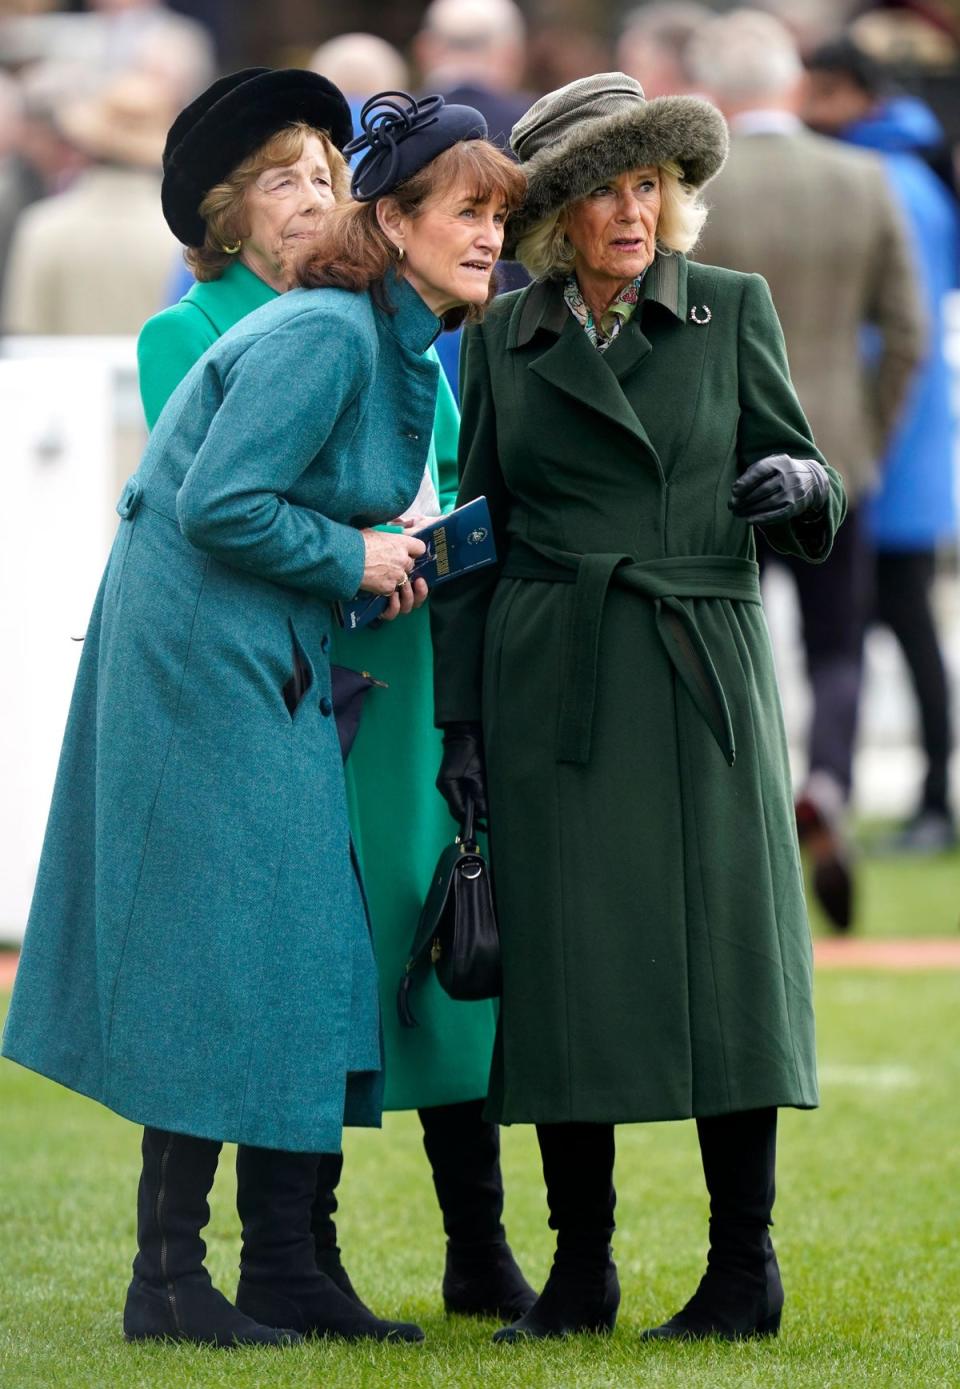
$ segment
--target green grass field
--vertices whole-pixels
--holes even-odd
[[[336,1389],[340,1386],[491,1386],[716,1389],[739,1387],[955,1389],[960,1382],[960,1046],[960,972],[911,974],[823,973],[817,983],[824,1106],[816,1113],[783,1115],[776,1239],[788,1298],[780,1340],[762,1344],[641,1346],[639,1330],[671,1312],[692,1292],[702,1268],[705,1204],[693,1124],[639,1126],[619,1130],[617,1257],[625,1293],[614,1338],[515,1348],[490,1344],[494,1324],[447,1319],[439,1306],[442,1236],[415,1117],[388,1115],[384,1131],[349,1134],[340,1224],[347,1263],[360,1292],[381,1312],[420,1320],[428,1335],[422,1347],[357,1347],[318,1343],[279,1351],[214,1352],[190,1347],[125,1345],[120,1332],[120,1310],[133,1248],[139,1136],[131,1124],[8,1063],[0,1063],[0,1384],[9,1389],[77,1389],[81,1386]],[[510,1238],[532,1282],[543,1280],[551,1254],[533,1135],[520,1127],[503,1135]],[[235,1284],[238,1232],[232,1205],[232,1162],[226,1153],[214,1195],[208,1262],[217,1283],[230,1294]]]

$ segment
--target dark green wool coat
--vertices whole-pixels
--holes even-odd
[[[810,939],[797,849],[787,752],[768,636],[758,595],[753,530],[727,510],[731,484],[748,463],[773,452],[820,458],[792,388],[778,322],[764,280],[659,255],[646,276],[644,301],[608,352],[601,356],[563,304],[557,283],[539,283],[495,302],[482,325],[467,330],[464,349],[460,501],[487,494],[498,543],[499,564],[433,595],[437,722],[483,719],[489,789],[492,859],[503,945],[503,1000],[491,1083],[490,1116],[505,1122],[623,1122],[713,1115],[764,1106],[817,1105]],[[767,528],[774,547],[818,561],[826,557],[845,506],[840,478],[831,470],[831,499],[824,521]]]

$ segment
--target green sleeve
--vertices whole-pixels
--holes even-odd
[[[458,488],[458,445],[460,429],[460,414],[455,397],[442,367],[439,375],[433,437],[437,468],[437,489],[442,513],[449,511],[455,504]]]
[[[204,315],[190,304],[180,302],[150,318],[143,327],[138,338],[137,351],[140,393],[148,428],[152,430],[169,397],[196,362],[217,339],[218,335]]]
[[[482,670],[486,618],[506,549],[510,498],[499,464],[496,420],[492,386],[482,325],[474,325],[464,331],[461,350],[462,423],[459,452],[461,478],[457,501],[459,505],[483,495],[487,498],[499,561],[436,590],[429,602],[434,655],[435,720],[438,726],[455,721],[480,721],[482,713]]]
[[[754,462],[773,453],[785,453],[796,458],[815,459],[826,466],[830,482],[830,497],[824,513],[814,521],[797,520],[763,527],[764,535],[775,550],[814,562],[826,560],[847,507],[841,478],[819,451],[791,381],[784,338],[766,281],[759,275],[746,276],[741,308],[738,339],[740,421],[738,431],[738,472],[742,472]]]

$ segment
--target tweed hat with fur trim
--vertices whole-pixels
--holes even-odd
[[[646,101],[641,84],[624,73],[612,72],[579,79],[540,98],[513,127],[509,141],[529,181],[524,207],[508,221],[503,256],[511,258],[518,242],[536,222],[586,194],[603,181],[634,168],[673,161],[682,168],[684,183],[698,189],[721,170],[728,150],[728,131],[722,114],[707,100],[689,96],[669,96]]]

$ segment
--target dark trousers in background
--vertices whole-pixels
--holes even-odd
[[[777,553],[758,536],[758,557],[762,569],[772,562],[786,566],[794,576],[801,615],[801,631],[813,701],[813,712],[808,742],[809,772],[827,772],[847,799],[850,793],[862,674],[864,636],[873,601],[873,554],[857,508],[851,508],[837,533],[830,556],[820,565]]]
[[[920,809],[948,815],[948,771],[951,743],[948,681],[931,604],[931,590],[935,572],[935,557],[933,551],[904,551],[882,550],[876,553],[875,617],[892,631],[900,646],[909,670],[919,708],[922,739],[927,765]]]

